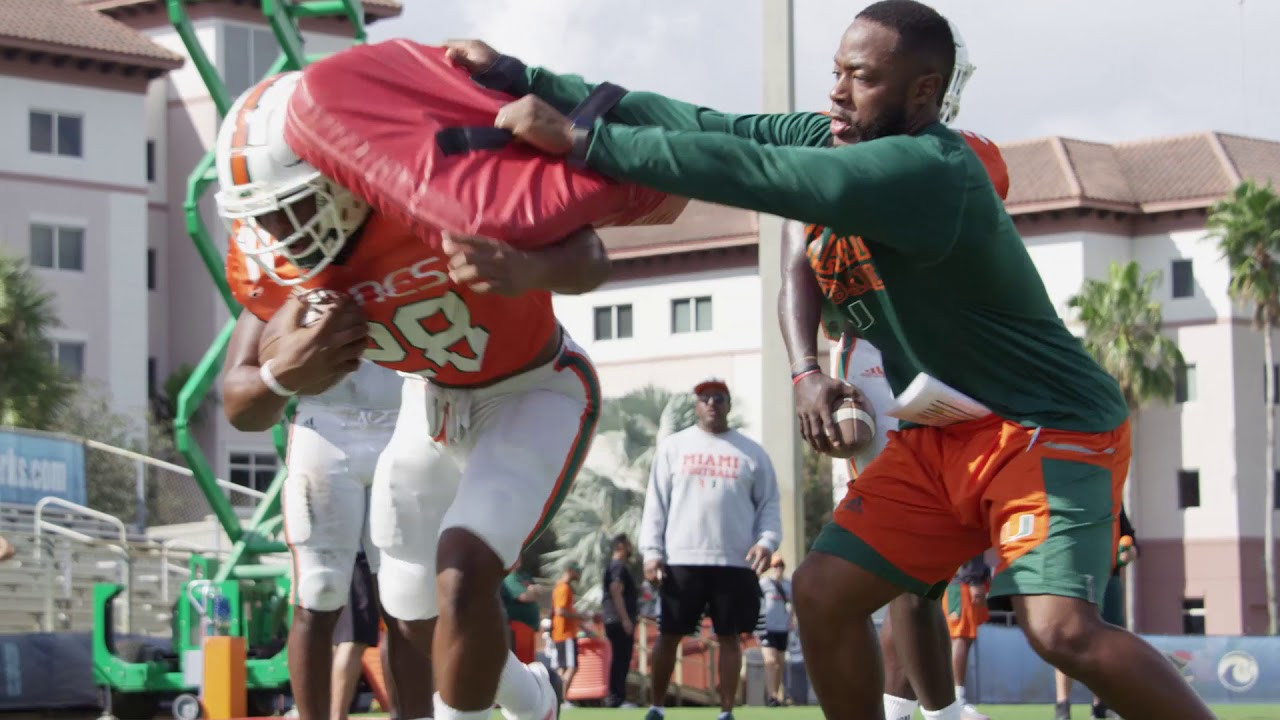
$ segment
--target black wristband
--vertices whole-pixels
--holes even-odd
[[[482,86],[497,91],[508,92],[523,81],[526,69],[526,65],[517,58],[501,54],[496,61],[487,69],[472,76],[473,81]]]
[[[821,369],[820,365],[814,363],[805,366],[798,370],[792,371],[791,376],[794,379],[800,375],[814,371],[820,371]]]

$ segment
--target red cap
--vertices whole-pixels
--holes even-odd
[[[709,377],[695,385],[693,391],[695,395],[700,395],[708,391],[717,390],[721,391],[726,395],[730,394],[729,388],[723,379],[714,377]]]

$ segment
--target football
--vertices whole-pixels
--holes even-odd
[[[326,291],[313,291],[304,295],[294,297],[290,302],[302,302],[306,304],[299,324],[295,313],[290,312],[287,305],[281,308],[266,325],[259,339],[258,352],[258,362],[264,364],[274,358],[278,349],[277,343],[281,337],[300,327],[309,327],[331,312],[351,313],[362,316],[359,306],[354,304],[348,304],[339,309],[335,309],[337,296]],[[331,388],[343,379],[350,371],[335,369],[334,373],[324,380],[314,385],[297,390],[299,395],[317,395]]]
[[[864,450],[872,441],[875,435],[874,410],[865,402],[852,397],[840,397],[833,406],[833,418],[836,424],[836,430],[843,449],[833,449],[832,456],[847,459]]]

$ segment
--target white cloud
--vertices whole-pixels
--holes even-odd
[[[402,19],[373,26],[378,36],[405,35],[422,42],[439,42],[449,37],[478,37],[501,51],[560,72],[581,74],[593,81],[610,80],[630,88],[651,90],[732,110],[755,110],[760,98],[760,0],[590,0],[462,0],[446,2],[419,0],[423,4],[410,6]]]

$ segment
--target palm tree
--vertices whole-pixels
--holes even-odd
[[[52,295],[43,290],[23,260],[0,254],[0,368],[5,369],[0,375],[0,424],[45,429],[72,393],[72,386],[53,358],[47,332],[60,324],[54,308]]]
[[[1265,369],[1265,424],[1266,438],[1264,470],[1264,568],[1269,635],[1280,634],[1280,606],[1277,601],[1275,569],[1275,470],[1276,462],[1274,353],[1271,333],[1280,323],[1280,201],[1270,184],[1261,187],[1251,180],[1238,185],[1232,195],[1212,206],[1207,223],[1211,237],[1217,240],[1222,257],[1227,261],[1231,274],[1229,293],[1236,302],[1253,304],[1253,327],[1262,331]]]
[[[1174,400],[1178,376],[1184,367],[1184,360],[1174,341],[1163,333],[1161,304],[1153,298],[1153,288],[1161,280],[1158,270],[1142,276],[1138,262],[1124,264],[1112,263],[1106,280],[1085,279],[1079,293],[1068,299],[1068,306],[1078,311],[1078,318],[1084,326],[1083,346],[1118,383],[1133,419],[1141,406],[1153,402],[1167,403]],[[1136,597],[1133,566],[1125,568],[1126,614],[1129,626],[1133,628]],[[1133,511],[1137,503],[1132,461],[1124,492],[1125,505]],[[1131,436],[1136,439],[1136,420],[1130,419],[1135,426]]]
[[[573,561],[583,570],[580,585],[584,589],[575,602],[582,609],[598,608],[602,599],[601,576],[610,553],[609,542],[614,535],[624,532],[637,541],[649,476],[657,444],[668,436],[695,424],[694,399],[689,393],[676,393],[652,386],[646,386],[623,396],[605,400],[592,447],[572,488],[552,522],[559,547],[545,556],[551,567],[558,569]],[[731,415],[730,426],[741,427],[741,419]]]

